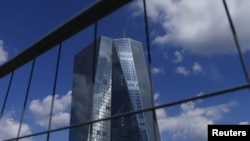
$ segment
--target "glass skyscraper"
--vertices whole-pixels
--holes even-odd
[[[151,107],[154,105],[153,96],[144,55],[141,43],[132,39],[128,38],[114,39],[102,36],[101,37],[78,53],[75,58],[72,100],[71,117],[70,123],[74,124],[96,120],[124,113]],[[159,131],[155,115],[153,111],[128,116],[124,116],[110,120],[101,121],[81,127],[70,129],[69,141],[159,141],[160,139]]]

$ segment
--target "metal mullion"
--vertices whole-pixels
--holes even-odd
[[[18,141],[18,139],[20,135],[22,125],[25,111],[27,104],[27,100],[29,95],[31,83],[34,71],[34,70],[36,59],[33,59],[32,63],[31,70],[28,83],[25,96],[23,107],[20,120],[19,125],[17,136],[17,141]]]
[[[148,59],[149,67],[148,65],[149,69],[148,68],[149,72],[149,76],[151,89],[151,97],[153,106],[155,106],[154,98],[153,94],[154,94],[153,84],[152,71],[152,67],[151,50],[150,39],[149,34],[148,17],[147,13],[147,9],[146,0],[143,0],[144,17],[145,28],[146,36],[146,40],[148,55]],[[155,109],[152,110],[153,116],[153,117],[157,125],[158,125],[158,123],[156,115]],[[157,134],[158,134],[154,125],[154,140],[157,141]],[[157,127],[158,129],[158,126]]]
[[[250,83],[250,75],[248,70],[247,67],[243,54],[241,48],[238,38],[237,33],[234,26],[232,18],[231,18],[229,10],[227,5],[226,0],[223,0],[223,3],[227,16],[230,26],[233,36],[236,46],[237,50],[238,51],[241,63],[241,64],[243,68],[244,73],[248,83]]]
[[[98,28],[98,24],[97,20],[94,24],[94,45],[93,58],[92,67],[94,71],[92,78],[92,82],[94,83],[95,79],[95,74],[96,70],[95,72],[96,66],[95,62],[96,64],[96,55],[97,41],[97,32]]]
[[[56,90],[57,85],[58,73],[60,61],[61,53],[62,43],[60,42],[58,50],[57,59],[55,73],[54,81],[53,86],[52,94],[52,98],[50,110],[49,120],[48,127],[47,137],[47,141],[49,141],[50,136],[50,132],[49,132],[51,129],[52,117],[53,115],[54,101]]]
[[[97,41],[97,32],[98,26],[98,22],[97,20],[94,24],[94,38],[93,36],[94,40],[94,48],[92,56],[93,55],[92,61],[93,59],[92,63],[92,67],[93,71],[92,78],[91,77],[93,85],[91,89],[92,93],[94,93],[95,82],[96,70],[96,55]],[[92,132],[93,127],[92,125],[93,123],[88,124],[90,125],[90,129]]]
[[[1,123],[1,119],[3,115],[7,101],[9,96],[9,92],[11,87],[14,74],[14,72],[12,72],[10,78],[7,90],[5,96],[3,104],[0,115],[0,121]]]
[[[143,0],[144,16],[145,29],[146,35],[146,42],[148,59],[148,65],[149,63],[148,68],[149,72],[148,75],[149,73],[150,84],[152,92],[151,91],[152,95],[151,96],[153,104],[154,104],[153,95],[154,92],[153,87],[152,72],[152,66],[151,47],[150,43],[149,30],[147,14],[146,2],[147,1]]]

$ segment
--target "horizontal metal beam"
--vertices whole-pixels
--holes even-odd
[[[193,101],[198,100],[219,96],[227,94],[233,94],[229,92],[234,92],[249,88],[250,87],[250,83],[245,83],[247,84],[236,85],[238,86],[230,87],[225,89],[219,90],[213,92],[202,94],[204,95],[190,97],[188,98],[182,99],[175,101],[147,108],[139,110],[133,111],[115,115],[108,117],[100,119],[84,122],[67,126],[54,129],[46,131],[44,131],[27,135],[18,138],[14,138],[5,140],[2,141],[15,141],[19,139],[22,139],[32,137],[59,131],[65,130],[82,126],[92,124],[98,122],[110,120],[117,118],[122,117],[133,115],[145,112],[149,112],[157,110],[163,108],[167,108],[173,106],[179,105],[184,103]]]
[[[87,8],[82,11],[71,19],[54,30],[47,35],[30,46],[25,50],[8,61],[0,66],[0,78],[1,78],[25,64],[27,63],[38,56],[51,49],[61,42],[69,38],[102,18],[113,12],[121,7],[134,0],[97,0],[97,2],[96,2]]]

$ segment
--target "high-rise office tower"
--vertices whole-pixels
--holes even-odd
[[[113,39],[103,36],[81,51],[75,56],[72,102],[71,117],[70,123],[74,124],[96,120],[124,113],[151,107],[154,105],[153,99],[152,90],[142,47],[142,43],[129,38]],[[69,137],[70,141],[159,141],[160,139],[158,126],[154,112],[150,111],[151,112],[140,113],[135,115],[125,116],[109,120],[101,121],[81,127],[70,129],[70,133]]]

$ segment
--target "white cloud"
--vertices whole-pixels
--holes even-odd
[[[66,111],[69,109],[71,102],[71,92],[70,90],[67,94],[61,97],[58,96],[60,95],[55,95],[54,101],[54,105],[52,119],[52,128],[61,126],[68,125],[69,123],[70,118],[70,114]],[[30,103],[29,108],[30,112],[31,112],[35,119],[35,123],[43,127],[48,127],[49,117],[51,105],[52,97],[53,96],[49,95],[42,100],[34,100]]]
[[[181,74],[185,76],[188,76],[189,75],[191,71],[195,74],[199,74],[202,73],[202,69],[203,70],[201,65],[197,62],[194,62],[191,67],[192,69],[193,70],[188,70],[187,68],[183,66],[179,66],[175,68],[175,72],[179,74]]]
[[[8,51],[7,53],[4,49],[4,43],[0,38],[0,65],[7,61],[8,59]]]
[[[201,96],[204,95],[204,92],[201,92],[197,93],[197,96]]]
[[[185,76],[189,75],[190,72],[184,67],[182,66],[177,66],[179,67],[175,68],[175,71],[179,74],[181,74]]]
[[[154,100],[156,101],[159,97],[160,94],[159,93],[155,93],[154,96]]]
[[[155,26],[161,26],[161,31],[152,31],[157,33],[155,37],[153,42],[157,44],[167,46],[163,44],[169,43],[173,45],[182,46],[184,49],[197,54],[204,55],[209,55],[223,53],[228,53],[235,52],[236,50],[231,31],[222,2],[217,0],[150,0],[152,1],[147,1],[148,13],[149,18]],[[234,1],[230,0],[232,1],[227,1],[230,12],[235,24],[238,35],[242,46],[244,50],[250,50],[250,43],[249,39],[250,35],[250,19],[246,18],[250,12],[250,1],[246,0],[238,1]],[[141,1],[137,1],[134,6],[135,12],[143,14],[143,7]],[[160,28],[156,28],[152,30],[156,30]],[[166,32],[162,32],[163,29]]]
[[[181,53],[179,51],[175,51],[174,54],[175,58],[174,59],[174,63],[179,63],[183,61],[183,57]]]
[[[198,62],[194,62],[192,68],[193,72],[197,74],[202,72],[202,68],[200,64]]]
[[[212,124],[217,120],[221,119],[224,115],[226,113],[230,111],[230,107],[234,106],[237,102],[231,102],[223,104],[207,107],[202,107],[204,108],[198,107],[197,108],[196,103],[192,102],[187,102],[189,103],[185,103],[181,104],[180,109],[181,110],[180,114],[173,116],[169,116],[165,110],[163,109],[156,110],[158,122],[161,134],[171,133],[169,134],[172,135],[172,140],[176,140],[187,139],[194,141],[206,141],[207,139],[207,126],[208,124]]]
[[[163,67],[158,67],[160,68],[155,67],[153,68],[152,69],[152,73],[155,74],[161,74],[165,72]]]
[[[4,139],[8,139],[17,137],[17,133],[19,128],[19,121],[16,121],[16,120],[12,118],[13,112],[12,114],[8,114],[2,117],[0,121],[0,140]],[[30,128],[28,124],[23,123],[21,129],[20,136],[27,135],[31,134],[32,133]],[[21,140],[22,141],[31,141],[31,138],[29,138]]]
[[[247,121],[243,121],[238,124],[242,125],[249,125],[249,122]]]

